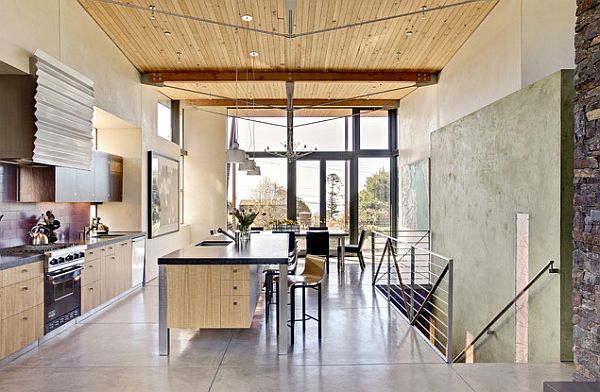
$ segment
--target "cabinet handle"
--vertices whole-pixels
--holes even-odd
[[[114,256],[112,256],[111,259],[113,259],[113,260],[117,258]]]
[[[107,251],[105,249],[101,249],[102,252]]]
[[[236,290],[239,288],[237,286],[233,286],[233,289]]]
[[[233,270],[233,273],[237,273],[238,271],[237,267],[236,269],[235,267]]]
[[[90,287],[89,290],[92,291],[93,289],[93,287]]]
[[[113,249],[113,247],[109,247],[108,249],[111,250],[109,249]]]
[[[89,265],[88,268],[90,268],[90,269],[94,267],[94,265]]]
[[[235,301],[234,300],[233,305],[238,305],[238,303],[239,302]]]
[[[27,318],[26,316],[22,318],[23,321],[27,321],[28,320],[28,316]]]
[[[26,286],[25,286],[20,289],[23,291],[27,291],[29,288]]]
[[[28,269],[22,269],[21,272],[23,273],[27,273],[28,271]]]

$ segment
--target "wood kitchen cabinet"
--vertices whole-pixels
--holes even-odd
[[[43,335],[44,323],[43,305],[44,299],[44,283],[43,266],[41,262],[37,262],[0,271],[0,358],[4,358],[39,339]]]
[[[249,328],[252,320],[260,292],[261,278],[257,265],[167,265],[168,307],[168,324],[170,328],[183,328],[187,329],[202,328]]]
[[[92,155],[92,170],[88,171],[64,167],[21,167],[19,171],[19,201],[24,202],[99,202],[122,201],[123,161],[122,157],[98,151],[94,151]]]
[[[130,239],[96,248],[87,249],[85,258],[84,269],[82,272],[82,315],[113,299],[131,288],[132,260],[132,243]]]

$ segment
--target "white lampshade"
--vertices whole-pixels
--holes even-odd
[[[259,166],[256,166],[253,170],[247,171],[247,175],[258,176],[262,175],[261,174],[261,170]]]
[[[247,158],[246,161],[243,162],[239,164],[238,170],[243,171],[250,171],[255,169],[256,168],[256,164],[255,161]]]
[[[227,157],[226,159],[228,163],[242,163],[246,161],[247,160],[246,155],[247,155],[245,151],[240,149],[239,148],[239,144],[236,142],[234,142],[231,148],[227,150]]]

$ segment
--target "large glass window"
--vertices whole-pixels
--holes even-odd
[[[171,111],[170,100],[166,99],[160,99],[157,104],[157,132],[158,136],[162,137],[172,142],[172,132]]]
[[[352,150],[351,138],[351,110],[347,109],[327,110],[327,116],[323,115],[316,117],[296,117],[294,120],[294,140],[302,149],[306,144],[306,149],[312,150],[316,148],[319,151],[348,151]]]
[[[287,213],[287,166],[285,159],[275,158],[257,158],[256,161],[261,170],[261,175],[249,175],[244,171],[230,170],[229,174],[230,178],[229,196],[228,205],[230,212],[232,207],[243,209],[254,209],[266,214],[257,217],[253,226],[270,227],[271,221],[286,219]],[[234,224],[235,218],[230,221]]]
[[[238,142],[241,149],[257,151],[263,151],[268,147],[272,150],[277,151],[281,151],[285,150],[283,143],[287,141],[286,131],[286,117],[253,117],[239,118],[237,123],[238,137]],[[229,118],[228,125],[228,129],[231,129],[231,118]]]
[[[359,174],[358,178],[359,188],[359,228],[384,232],[390,232],[390,215],[391,211],[390,196],[390,158],[359,158]]]
[[[346,187],[348,176],[348,165],[346,161],[326,161],[326,168],[325,194],[326,212],[326,226],[331,230],[346,230],[348,227],[348,196]]]
[[[303,229],[313,226],[320,226],[320,161],[309,161],[305,160],[296,162],[297,206],[297,220]]]
[[[388,149],[389,144],[387,111],[375,111],[377,112],[361,113],[360,120],[360,146],[361,150],[382,149]]]

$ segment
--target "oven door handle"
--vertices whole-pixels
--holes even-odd
[[[80,271],[84,268],[82,267],[76,267],[78,268],[71,269],[67,271],[54,275],[49,275],[49,280],[55,280],[53,279],[75,272]]]

